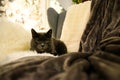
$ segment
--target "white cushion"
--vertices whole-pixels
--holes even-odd
[[[4,58],[8,55],[14,52],[25,51],[30,49],[30,43],[31,37],[31,33],[26,31],[22,26],[16,23],[16,24],[10,22],[6,19],[0,18],[0,57],[1,61],[3,57]]]
[[[61,38],[59,38],[63,41],[64,41],[67,46],[69,52],[74,52],[78,51],[81,37],[84,31],[89,18],[90,12],[91,1],[86,1],[86,2],[78,4],[73,5],[69,7],[67,12],[65,20],[63,25],[63,29],[62,31]]]

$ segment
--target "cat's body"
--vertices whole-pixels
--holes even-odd
[[[53,37],[52,39],[52,32],[51,28],[48,32],[44,33],[38,33],[33,29],[31,30],[32,34],[31,46],[31,50],[34,50],[38,52],[39,53],[50,53],[54,55],[61,55],[67,53],[67,49],[66,46],[62,41],[54,39]]]

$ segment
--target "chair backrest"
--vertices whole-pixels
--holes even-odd
[[[53,31],[53,37],[59,39],[60,38],[63,25],[66,13],[66,11],[62,11],[61,13],[58,13],[54,10],[56,9],[50,8],[48,8],[47,13],[48,18],[48,22],[50,27]]]
[[[52,8],[48,8],[47,10],[47,14],[48,20],[49,25],[53,32],[53,37],[56,37],[56,33],[58,20],[58,16],[59,16],[57,12]]]

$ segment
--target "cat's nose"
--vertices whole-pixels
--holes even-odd
[[[44,47],[44,44],[41,44],[42,47]]]

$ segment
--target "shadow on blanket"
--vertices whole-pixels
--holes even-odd
[[[8,64],[4,65],[0,67],[0,80],[120,80],[120,32],[120,4],[120,0],[92,0],[91,12],[91,16],[87,25],[81,41],[80,44],[79,52],[71,53],[72,54],[67,54],[57,57],[48,57],[44,58],[38,57],[28,57],[20,59]]]

